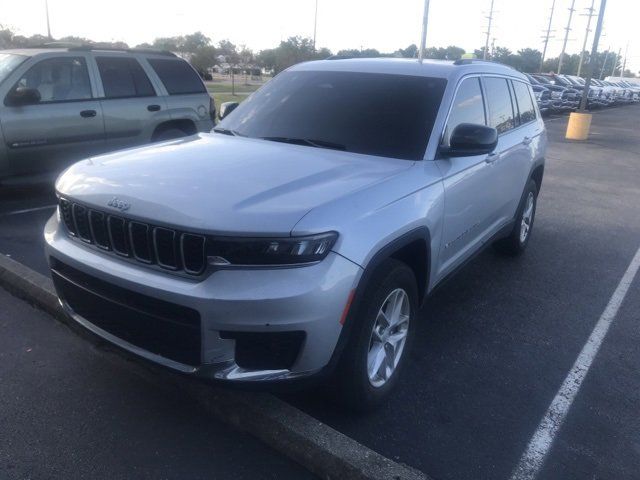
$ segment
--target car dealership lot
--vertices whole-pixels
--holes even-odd
[[[527,254],[513,262],[486,250],[431,297],[424,309],[414,348],[399,387],[388,404],[368,415],[351,415],[330,404],[330,390],[284,395],[289,402],[383,455],[422,470],[436,479],[509,478],[545,413],[601,315],[640,244],[640,141],[635,134],[640,108],[632,106],[594,113],[591,139],[583,144],[564,141],[566,116],[547,119],[550,146],[533,236]],[[197,476],[208,469],[224,473],[219,463],[244,461],[235,478],[299,478],[304,472],[252,440],[203,417],[180,393],[162,399],[153,387],[134,381],[120,365],[103,364],[95,350],[42,314],[0,291],[2,338],[2,397],[7,404],[0,419],[0,468],[12,478],[49,476],[47,468],[68,477],[94,471],[111,478],[126,474],[120,460],[123,454],[131,465],[160,477]],[[640,422],[636,409],[640,401],[639,342],[640,280],[635,279],[555,441],[540,478],[635,478],[640,468]],[[44,274],[41,231],[55,198],[50,190],[32,187],[0,192],[0,251]],[[117,438],[130,440],[133,448],[120,447]]]

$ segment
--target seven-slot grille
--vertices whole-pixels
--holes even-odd
[[[88,208],[80,204],[61,198],[59,202],[61,217],[70,235],[88,244],[94,245],[99,249],[136,260],[146,264],[157,265],[165,269],[185,272],[192,275],[200,275],[205,270],[205,245],[206,239],[203,235],[188,233],[127,219],[119,216]]]

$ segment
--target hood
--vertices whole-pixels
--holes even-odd
[[[56,184],[59,193],[104,211],[120,212],[108,203],[123,206],[113,199],[130,204],[124,215],[136,219],[211,233],[229,234],[289,235],[293,227],[307,212],[328,202],[370,186],[411,167],[413,161],[368,156],[332,150],[223,135],[213,133],[198,135],[175,141],[111,153],[76,163],[61,175]]]

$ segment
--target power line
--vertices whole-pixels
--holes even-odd
[[[545,58],[548,44],[550,37],[552,21],[555,7],[555,0],[553,0],[547,29],[546,34],[544,41],[544,46],[541,58],[539,72],[542,72],[544,60]]]
[[[486,33],[486,37],[485,48],[483,54],[483,59],[486,60],[487,58],[488,50],[489,46],[489,42],[491,31],[493,17],[494,9],[494,0],[491,0],[490,12],[488,17],[488,27]]]
[[[557,73],[560,74],[562,69],[564,54],[565,56],[566,45],[568,40],[568,36],[571,29],[571,23],[573,15],[575,3],[575,0],[572,0],[571,6],[569,9],[569,17],[567,25],[565,29],[565,35],[562,50],[559,58],[558,69]]]
[[[584,58],[584,54],[588,38],[590,31],[591,20],[595,15],[595,11],[594,6],[595,0],[592,0],[590,7],[586,9],[588,13],[583,15],[588,17],[584,40],[582,48],[580,53],[580,57],[577,72],[577,76],[580,76],[582,66]]]

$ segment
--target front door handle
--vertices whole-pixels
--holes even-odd
[[[525,136],[522,141],[523,144],[525,145],[529,145],[531,143],[532,139],[529,137]]]
[[[147,106],[147,110],[151,112],[159,111],[161,109],[160,105],[154,104]]]
[[[95,117],[97,114],[96,110],[84,110],[80,112],[80,116],[84,118],[88,118]]]
[[[499,154],[495,152],[491,152],[493,153],[489,153],[485,159],[485,162],[488,163],[492,163],[496,161],[499,157]]]

